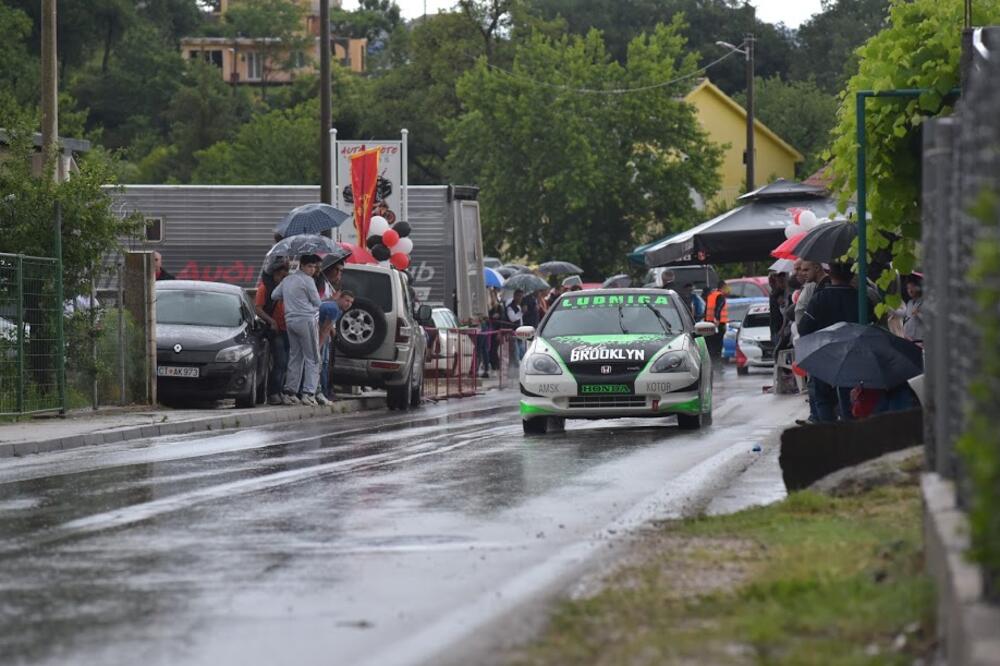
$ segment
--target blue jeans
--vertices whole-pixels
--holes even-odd
[[[272,365],[267,388],[268,395],[280,394],[284,385],[288,362],[289,352],[289,339],[286,331],[278,331],[271,342],[271,357]]]
[[[839,402],[837,389],[831,385],[811,375],[808,385],[811,419],[817,422],[833,422],[837,421],[838,402]]]
[[[330,397],[330,392],[329,372],[332,352],[332,341],[328,339],[321,350],[321,362],[320,385],[323,395]]]

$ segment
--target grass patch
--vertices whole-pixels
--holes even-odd
[[[513,665],[600,664],[909,664],[931,651],[934,633],[932,585],[923,572],[919,492],[915,486],[877,489],[854,497],[833,498],[810,492],[795,493],[782,503],[726,516],[701,518],[668,523],[638,546],[640,563],[624,567],[611,576],[602,590],[588,599],[561,602],[540,639],[510,655]]]

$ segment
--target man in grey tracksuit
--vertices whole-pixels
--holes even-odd
[[[318,318],[321,301],[313,278],[319,268],[320,258],[315,255],[303,255],[300,259],[299,270],[288,275],[274,290],[271,298],[283,300],[289,344],[289,361],[281,403],[288,405],[301,403],[314,406],[318,404],[315,396],[319,377]],[[301,385],[301,397],[296,396]]]

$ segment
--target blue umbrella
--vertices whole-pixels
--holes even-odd
[[[833,386],[850,387],[862,384],[867,388],[878,389],[891,389],[922,373],[923,369],[922,350],[914,343],[894,335],[880,327],[841,322],[801,337],[795,344],[796,364],[810,374]]]
[[[494,269],[486,267],[484,271],[485,286],[491,288],[502,288],[505,281],[502,275]]]
[[[319,234],[324,231],[339,227],[343,222],[351,217],[350,213],[339,210],[328,204],[320,203],[310,203],[298,207],[289,212],[282,221],[275,228],[275,232],[285,237],[303,234]]]

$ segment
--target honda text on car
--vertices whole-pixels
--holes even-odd
[[[712,405],[711,364],[703,336],[716,331],[712,323],[695,323],[675,292],[661,289],[608,289],[564,294],[549,311],[536,330],[530,326],[517,329],[517,337],[531,341],[520,366],[521,412],[524,434],[540,434],[563,426],[565,418],[592,419],[627,417],[663,417],[675,415],[681,428],[697,428],[711,420]]]

